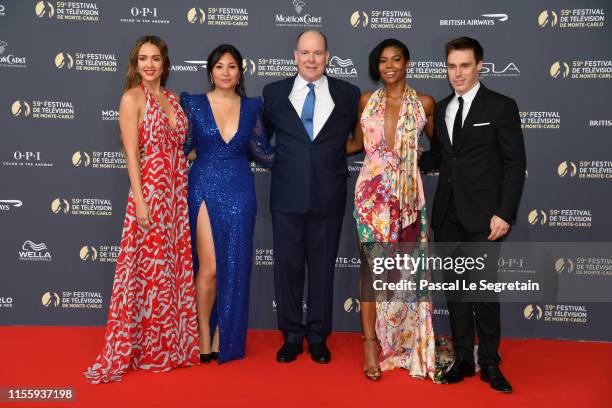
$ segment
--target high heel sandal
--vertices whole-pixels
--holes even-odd
[[[382,373],[380,367],[367,367],[365,368],[364,369],[364,374],[367,379],[373,381],[377,381],[381,379]],[[377,350],[378,348],[378,340],[376,337],[372,338],[367,338],[363,335],[362,339],[364,343],[364,350],[366,342],[376,342]]]

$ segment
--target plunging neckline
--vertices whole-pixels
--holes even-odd
[[[168,124],[168,128],[175,134],[178,130],[178,116],[175,108],[170,99],[172,97],[166,89],[162,87],[161,90],[168,102],[173,112],[175,125],[173,128],[170,118],[167,112],[163,108],[156,97],[148,88],[147,91],[151,96],[155,103],[166,118]],[[147,88],[143,84],[143,88]]]
[[[392,145],[391,143],[392,149],[388,150],[390,145],[387,141],[385,133],[385,123],[387,108],[387,99],[386,92],[384,97],[383,95],[383,101],[380,102],[383,107],[382,124],[382,137],[384,144],[384,149],[385,153],[392,153],[396,150],[397,134],[398,129],[400,121],[401,103],[399,109],[396,122],[395,129],[393,136]]]
[[[227,146],[234,140],[236,136],[240,129],[240,125],[242,117],[243,98],[241,96],[240,98],[239,115],[236,130],[230,139],[226,141],[221,133],[212,109],[212,105],[208,96],[205,92],[205,96],[208,103],[208,107],[214,124],[218,135],[222,142]]]

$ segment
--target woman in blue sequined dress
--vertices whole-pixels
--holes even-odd
[[[245,97],[243,82],[242,57],[235,47],[224,44],[212,51],[208,58],[207,69],[212,90],[206,94],[191,95],[186,93],[181,94],[181,104],[189,120],[190,128],[185,149],[193,163],[189,176],[188,206],[192,238],[199,333],[200,360],[205,363],[215,360],[223,362],[244,357],[249,305],[249,287],[252,263],[252,246],[256,212],[256,200],[253,176],[250,166],[251,159],[268,168],[272,165],[273,153],[265,133],[261,117],[262,99]]]

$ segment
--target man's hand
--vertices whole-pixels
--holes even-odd
[[[417,159],[420,160],[422,155],[423,155],[424,149],[423,150],[422,146],[418,146],[417,151]]]
[[[503,236],[508,233],[510,226],[506,221],[495,215],[493,215],[490,222],[490,228],[491,232],[489,236],[488,235],[488,240],[495,241]]]

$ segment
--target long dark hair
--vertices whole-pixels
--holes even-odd
[[[169,74],[170,66],[170,60],[168,54],[168,47],[164,40],[156,36],[144,36],[139,38],[130,53],[128,66],[124,88],[124,92],[138,85],[143,81],[138,71],[138,54],[140,49],[143,44],[150,43],[158,47],[160,51],[163,62],[163,70],[161,78],[161,85],[165,86]]]
[[[212,71],[215,65],[221,58],[224,54],[229,53],[235,60],[239,68],[239,76],[238,83],[235,90],[239,96],[246,96],[244,84],[244,78],[243,59],[237,48],[229,44],[221,44],[214,49],[209,55],[207,61],[208,80],[212,89],[216,88],[212,79]]]

